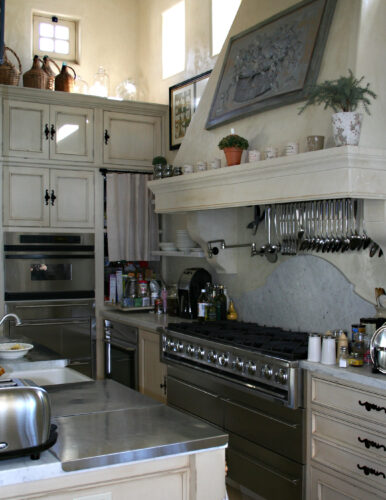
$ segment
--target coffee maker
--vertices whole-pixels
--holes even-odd
[[[188,268],[184,270],[179,279],[178,286],[179,312],[179,316],[184,318],[195,319],[197,318],[197,300],[201,292],[201,289],[205,288],[207,282],[211,283],[212,279],[209,272],[202,268]]]

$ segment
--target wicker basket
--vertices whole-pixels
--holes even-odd
[[[4,49],[4,53],[3,62],[0,66],[0,84],[11,85],[18,86],[21,72],[22,69],[20,60],[16,53],[11,49],[5,46]],[[8,60],[6,52],[7,51],[11,52],[17,60],[19,66],[19,70]]]
[[[42,68],[41,62],[43,62],[36,54],[33,60],[33,64],[30,70],[24,73],[23,78],[23,86],[25,87],[41,89],[47,89],[47,84],[48,76],[46,72]]]
[[[48,56],[44,56],[43,59],[43,69],[46,73],[48,78],[47,79],[47,83],[45,88],[49,90],[55,90],[55,73],[50,66],[50,63],[53,63],[57,70],[59,74],[60,73],[60,69],[59,67],[54,60],[50,59]]]

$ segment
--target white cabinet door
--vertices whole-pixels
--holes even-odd
[[[4,156],[29,158],[61,160],[76,162],[92,162],[94,158],[94,114],[93,109],[51,105],[19,101],[4,100],[4,128],[3,151]]]
[[[63,160],[92,162],[94,158],[94,146],[93,142],[94,124],[94,113],[92,109],[63,106],[51,106],[50,110],[51,126],[54,125],[54,130],[53,139],[50,143],[50,159]]]
[[[161,153],[162,149],[161,140],[161,117],[111,112],[104,111],[104,163],[111,164],[129,165],[135,167],[151,167],[153,158]]]
[[[4,168],[4,188],[3,190],[4,226],[18,226],[45,227],[49,226],[49,217],[50,209],[49,204],[49,199],[45,200],[46,190],[49,191],[49,170],[45,168],[12,167]]]
[[[7,156],[31,158],[48,159],[49,155],[50,134],[49,109],[49,105],[20,101],[4,100],[3,129],[3,155]]]
[[[78,227],[89,228],[94,227],[94,172],[86,171],[74,171],[62,169],[54,169],[50,171],[51,217],[51,226],[56,227]]]
[[[139,333],[139,389],[140,392],[162,402],[166,403],[166,397],[164,385],[166,381],[166,365],[160,362],[160,335],[149,331],[140,330]]]

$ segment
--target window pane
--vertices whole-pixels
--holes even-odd
[[[224,42],[227,36],[241,2],[241,0],[212,0],[212,55],[218,54],[221,50]]]
[[[52,38],[54,33],[54,29],[52,25],[47,23],[40,23],[39,26],[39,32],[40,36],[46,37],[50,37]]]
[[[69,52],[69,42],[61,40],[56,40],[55,43],[55,52],[57,53],[64,54],[68,54]]]
[[[181,1],[162,13],[162,65],[163,79],[183,71],[185,68],[185,2]]]
[[[39,41],[39,50],[47,52],[53,52],[54,50],[54,43],[52,39],[46,38],[40,38]]]
[[[55,38],[65,40],[69,40],[69,28],[66,26],[55,25]]]

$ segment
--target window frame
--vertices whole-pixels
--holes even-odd
[[[210,0],[209,5],[210,13],[209,17],[210,21],[210,39],[209,43],[210,47],[210,57],[214,58],[218,56],[221,52],[224,43],[227,37],[226,36],[221,47],[217,53],[216,54],[212,53],[214,52],[213,41],[213,25],[214,21],[213,14],[213,0]],[[236,12],[232,22],[231,27],[241,5],[242,1],[243,0],[238,0],[240,1],[239,6]]]
[[[182,73],[186,70],[187,56],[186,52],[187,48],[187,27],[186,18],[187,20],[186,11],[186,0],[178,0],[175,4],[167,9],[161,13],[161,72],[161,76],[162,80],[167,80],[176,76]],[[183,3],[184,9],[183,8],[184,14],[184,59],[182,69],[172,74],[164,75],[164,46],[163,41],[164,17],[164,13],[181,3]]]
[[[73,63],[80,64],[79,39],[79,21],[78,19],[39,12],[33,12],[32,19],[33,36],[32,39],[32,47],[33,51],[32,56],[37,55],[41,57],[46,55],[55,60],[59,60]],[[70,31],[69,40],[70,49],[69,50],[69,54],[64,54],[56,52],[42,51],[39,48],[39,41],[40,37],[39,32],[39,27],[40,23],[45,23],[55,25],[59,25],[68,27]],[[57,23],[52,21],[52,17],[57,17],[58,21]]]

